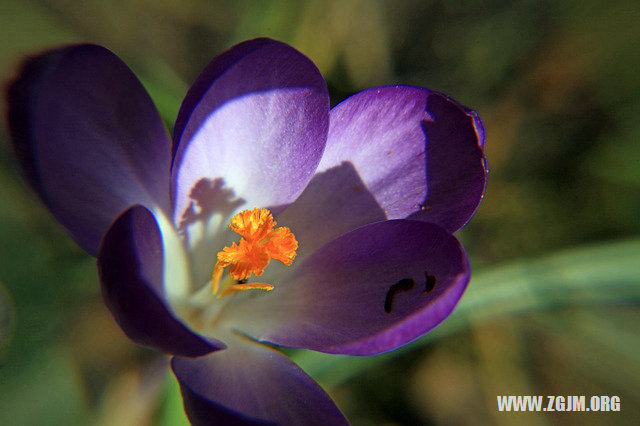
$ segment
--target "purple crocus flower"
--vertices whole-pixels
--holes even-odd
[[[446,96],[420,87],[398,86],[372,88],[351,97],[330,110],[326,83],[312,62],[290,46],[270,39],[256,39],[237,45],[213,60],[193,84],[182,103],[171,140],[150,98],[129,68],[111,52],[96,45],[75,45],[48,52],[27,61],[8,91],[8,122],[15,151],[28,180],[56,218],[83,249],[97,257],[103,298],[123,331],[136,343],[173,355],[171,366],[179,381],[188,417],[193,424],[343,424],[347,421],[321,388],[286,357],[263,343],[339,354],[370,355],[392,350],[430,331],[450,314],[471,277],[467,256],[453,234],[469,220],[483,195],[486,176],[481,122],[477,115]]]

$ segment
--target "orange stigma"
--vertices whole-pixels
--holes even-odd
[[[290,229],[286,227],[275,227],[276,223],[269,209],[260,209],[256,208],[252,210],[245,210],[237,214],[231,219],[229,227],[242,237],[238,244],[234,243],[217,253],[217,261],[212,274],[212,286],[213,294],[217,294],[220,289],[220,281],[225,267],[229,266],[228,276],[237,283],[229,284],[219,293],[218,297],[244,290],[259,289],[269,291],[273,289],[273,285],[262,283],[243,283],[252,275],[261,276],[271,259],[276,259],[288,266],[293,262],[298,247],[298,243]]]

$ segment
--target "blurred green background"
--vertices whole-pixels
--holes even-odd
[[[475,274],[457,311],[431,334],[397,352],[365,359],[295,352],[290,355],[324,386],[354,425],[447,425],[488,424],[563,425],[638,424],[640,413],[640,99],[640,4],[635,0],[535,0],[511,2],[495,0],[407,1],[357,0],[351,1],[145,0],[0,0],[0,78],[5,82],[13,76],[21,57],[64,42],[89,41],[107,46],[125,60],[144,83],[170,127],[189,84],[212,57],[239,41],[265,35],[290,43],[310,57],[327,77],[334,104],[352,93],[374,85],[402,83],[420,85],[447,93],[481,113],[487,132],[486,152],[491,170],[485,198],[472,222],[458,234],[470,254]],[[95,261],[75,246],[42,206],[20,176],[8,146],[6,128],[2,126],[0,156],[0,425],[179,425],[185,422],[176,385],[166,370],[166,360],[127,341],[100,300]],[[495,395],[620,395],[621,413],[498,413]]]

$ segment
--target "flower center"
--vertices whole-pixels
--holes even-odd
[[[260,209],[256,208],[252,210],[245,210],[232,217],[229,227],[242,237],[238,244],[234,243],[217,253],[217,260],[212,275],[212,292],[220,297],[240,291],[256,289],[270,291],[275,287],[270,284],[259,282],[245,283],[252,275],[261,276],[271,259],[275,259],[289,266],[294,260],[298,246],[298,242],[289,228],[285,227],[275,227],[276,223],[269,209]],[[228,274],[230,278],[221,285],[223,270],[228,266]]]

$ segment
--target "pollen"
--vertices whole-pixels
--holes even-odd
[[[288,227],[277,227],[272,215],[268,209],[257,209],[245,210],[237,214],[231,219],[229,227],[242,237],[238,243],[234,242],[217,253],[217,259],[212,276],[212,291],[219,297],[241,291],[256,289],[269,291],[274,289],[273,285],[265,283],[245,283],[252,275],[259,276],[263,274],[271,259],[277,260],[289,267],[296,256],[298,245],[296,238]],[[222,291],[218,293],[221,288],[220,282],[226,267],[229,267],[228,272],[229,280],[225,281],[226,285],[222,285]]]

